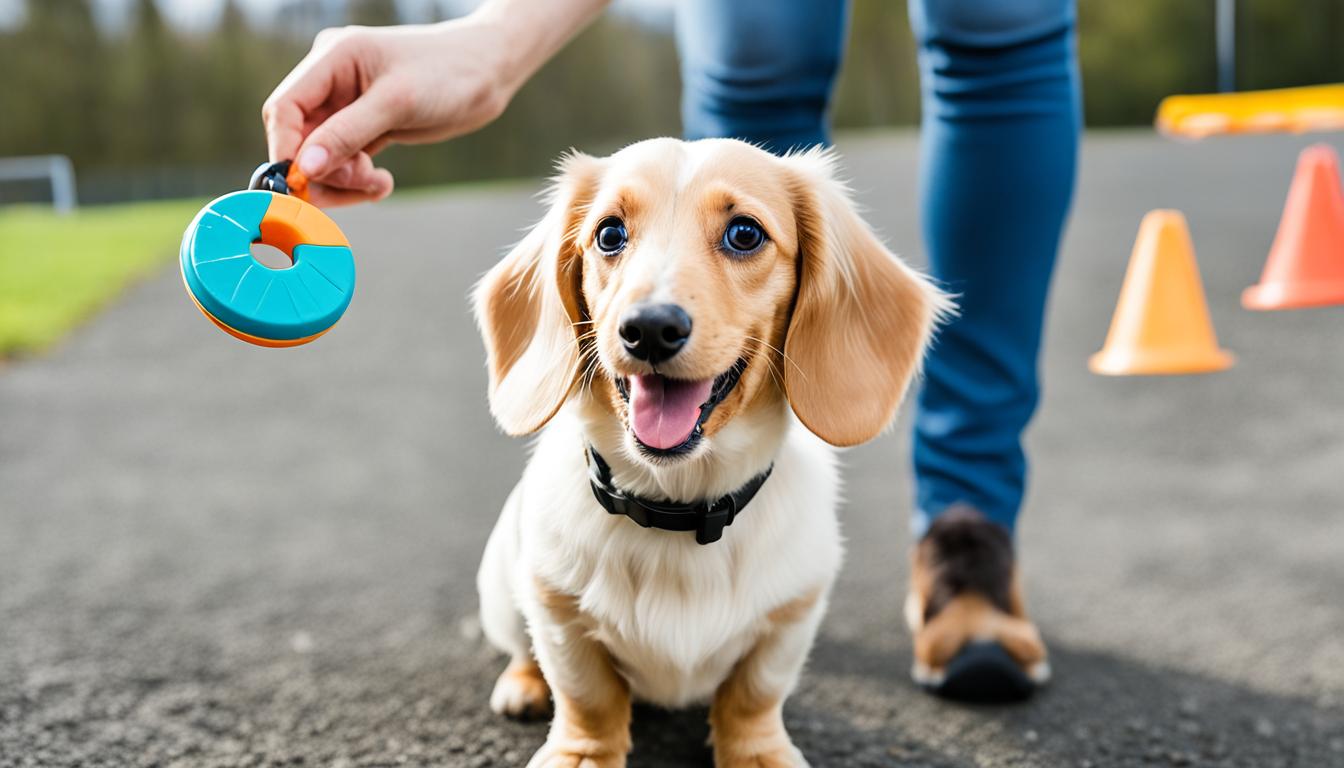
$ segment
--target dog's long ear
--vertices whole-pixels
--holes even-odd
[[[835,178],[833,154],[814,150],[784,158],[794,173],[792,183],[799,244],[798,289],[785,343],[785,390],[794,413],[812,432],[835,446],[852,446],[874,438],[889,424],[919,366],[936,321],[952,304],[938,289],[892,254],[856,211],[843,184]]]
[[[537,431],[551,419],[568,397],[578,375],[582,310],[580,298],[581,249],[572,238],[596,184],[601,161],[575,152],[562,160],[548,197],[549,211],[511,252],[482,278],[474,292],[475,312],[485,343],[489,376],[489,400],[492,414],[506,434],[522,435]]]

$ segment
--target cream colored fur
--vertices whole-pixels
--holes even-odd
[[[782,160],[736,142],[686,144],[661,140],[634,146],[607,160],[573,159],[547,219],[481,284],[476,301],[491,358],[492,409],[511,433],[542,428],[524,474],[510,495],[486,547],[478,578],[483,629],[489,641],[513,658],[491,700],[496,711],[515,715],[538,708],[549,684],[556,712],[547,743],[532,760],[532,766],[621,766],[629,749],[628,704],[631,698],[673,708],[709,701],[717,765],[805,765],[783,730],[781,703],[797,683],[843,557],[837,514],[839,487],[834,449],[803,426],[789,406],[782,375],[761,373],[769,366],[785,366],[782,337],[754,362],[753,393],[743,393],[691,455],[671,462],[642,456],[610,393],[576,371],[586,359],[599,368],[594,376],[629,375],[612,367],[638,365],[609,351],[600,329],[594,332],[600,355],[564,338],[608,316],[597,301],[637,300],[657,289],[661,300],[676,299],[689,281],[664,277],[648,252],[630,254],[632,282],[613,274],[603,297],[572,297],[571,270],[610,268],[586,251],[584,222],[602,215],[591,202],[613,178],[640,193],[639,206],[669,222],[656,241],[680,254],[676,269],[708,274],[723,256],[676,246],[678,229],[700,225],[681,210],[699,182],[720,196],[728,185],[713,177],[717,164],[734,170],[732,192],[766,203],[778,258],[776,297],[747,312],[782,336],[793,308],[795,262],[813,259],[797,274],[826,283],[804,287],[808,328],[808,344],[837,345],[818,353],[799,342],[798,358],[852,366],[868,388],[832,405],[819,387],[837,377],[834,371],[798,370],[789,379],[807,390],[808,413],[836,445],[858,442],[880,431],[895,410],[945,300],[928,284],[893,258],[852,211],[841,186],[831,178],[831,157],[815,154]],[[590,444],[609,461],[617,487],[649,498],[708,499],[730,492],[773,464],[773,474],[719,542],[701,546],[690,533],[646,529],[605,511],[593,497],[584,455]],[[742,340],[712,337],[729,346],[718,369],[731,362]],[[713,302],[696,316],[696,334],[713,319]],[[887,303],[865,320],[860,301]],[[834,293],[838,315],[829,316],[823,289]],[[846,344],[865,350],[861,359],[846,360]],[[688,346],[686,365],[701,358]],[[575,379],[567,393],[558,376]]]
[[[700,546],[689,533],[642,529],[626,518],[607,514],[593,499],[583,454],[585,439],[580,403],[564,409],[541,435],[523,478],[511,494],[487,547],[479,577],[484,632],[495,645],[516,656],[526,654],[531,643],[519,614],[534,628],[544,628],[547,619],[535,606],[536,579],[577,597],[593,638],[605,645],[627,678],[635,698],[672,708],[707,701],[734,665],[768,628],[767,613],[812,588],[828,589],[841,563],[841,541],[835,513],[838,491],[833,451],[782,412],[769,424],[731,423],[722,436],[740,439],[740,448],[675,467],[680,475],[702,472],[706,496],[733,490],[775,460],[774,473],[738,521],[713,545]],[[619,487],[656,498],[683,478],[660,479],[655,472],[629,460],[609,429],[607,435],[587,434],[610,464]],[[806,652],[805,647],[796,659],[781,660],[782,692],[791,689]],[[774,432],[775,439],[751,439]]]

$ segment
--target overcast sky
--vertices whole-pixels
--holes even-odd
[[[161,10],[172,23],[187,28],[209,27],[216,19],[224,0],[156,0]],[[456,15],[476,4],[480,0],[397,0],[409,18],[418,17],[430,4],[439,3],[447,14]],[[114,25],[125,18],[126,12],[135,0],[92,0],[95,11],[104,22]],[[284,4],[285,0],[238,0],[239,5],[255,20],[261,21],[277,7]],[[668,8],[675,0],[617,0],[617,4],[638,11],[658,11]],[[22,0],[0,0],[0,24],[12,24],[16,19],[23,4]]]

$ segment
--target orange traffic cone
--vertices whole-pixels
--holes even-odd
[[[1259,284],[1246,289],[1242,297],[1243,308],[1255,310],[1270,310],[1313,307],[1344,303],[1344,194],[1341,190],[1337,155],[1329,145],[1318,144],[1305,149],[1300,155],[1279,228]]]
[[[1089,367],[1094,373],[1109,375],[1192,374],[1220,371],[1233,366],[1234,356],[1218,347],[1184,216],[1177,210],[1156,210],[1148,213],[1142,221],[1104,348],[1090,358]]]

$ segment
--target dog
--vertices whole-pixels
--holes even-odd
[[[785,730],[781,709],[807,658],[842,559],[835,449],[871,440],[891,422],[918,367],[937,321],[951,309],[949,298],[893,254],[856,211],[829,151],[811,150],[779,157],[740,141],[655,139],[631,145],[604,159],[572,152],[560,162],[544,218],[477,285],[473,302],[486,347],[491,413],[510,436],[540,433],[523,476],[509,496],[486,546],[478,577],[482,627],[488,640],[511,657],[489,700],[495,712],[518,718],[553,713],[549,734],[530,766],[622,766],[631,747],[630,710],[632,698],[671,708],[709,701],[712,748],[717,766],[806,766]]]

